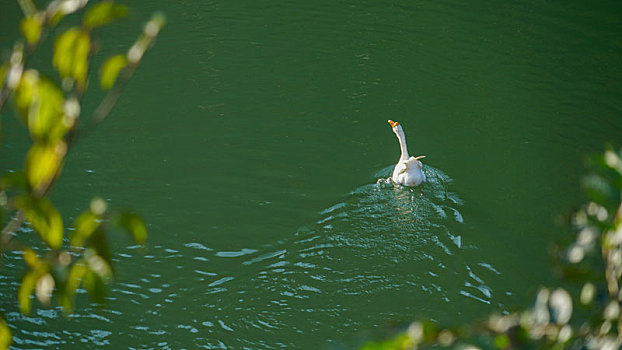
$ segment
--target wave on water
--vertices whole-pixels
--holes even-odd
[[[262,247],[247,247],[218,251],[203,242],[180,242],[181,246],[151,247],[148,255],[141,255],[132,248],[116,254],[115,261],[140,265],[142,274],[131,283],[115,282],[107,304],[102,307],[82,306],[68,319],[63,318],[59,309],[37,309],[31,316],[23,316],[12,306],[6,304],[1,308],[15,328],[16,349],[37,344],[51,348],[86,342],[97,347],[127,347],[130,343],[142,348],[182,348],[192,344],[204,348],[238,349],[243,348],[325,348],[330,345],[353,347],[358,333],[381,329],[391,322],[407,322],[416,318],[433,318],[441,321],[453,320],[465,306],[492,304],[496,293],[488,282],[500,273],[481,258],[478,248],[470,245],[460,208],[463,202],[451,189],[451,178],[440,170],[424,165],[428,183],[419,188],[398,187],[385,180],[392,168],[388,167],[376,174],[378,181],[357,188],[337,203],[319,212],[315,221],[285,235],[282,240]],[[17,280],[0,276],[1,295],[14,295],[18,285]],[[20,256],[9,256],[9,264],[20,262]]]
[[[392,320],[404,321],[419,317],[439,317],[456,315],[456,303],[464,304],[466,298],[474,303],[490,304],[494,294],[485,277],[498,274],[493,267],[468,252],[475,250],[463,236],[463,217],[459,210],[462,202],[458,195],[450,190],[451,178],[441,171],[425,165],[427,183],[419,188],[398,187],[385,179],[391,168],[384,168],[377,176],[381,178],[375,183],[359,187],[339,202],[320,212],[315,223],[301,227],[293,236],[248,257],[241,263],[252,276],[253,288],[247,292],[256,296],[253,303],[244,302],[246,307],[252,307],[255,312],[252,320],[238,319],[236,323],[247,330],[243,322],[291,339],[290,346],[296,346],[296,333],[325,334],[336,342],[353,336],[357,329],[372,329]]]

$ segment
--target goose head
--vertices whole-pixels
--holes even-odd
[[[388,120],[388,122],[391,126],[393,131],[398,137],[398,138],[404,135],[404,132],[401,125],[397,122],[396,121]]]

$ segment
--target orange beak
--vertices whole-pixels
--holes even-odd
[[[399,125],[399,123],[391,120],[388,120],[388,123],[392,126],[390,127],[395,127]]]

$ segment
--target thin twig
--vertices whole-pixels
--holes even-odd
[[[3,107],[10,94],[10,91],[6,85],[6,83],[4,83],[0,92],[0,114],[1,112]]]
[[[0,235],[0,247],[4,250],[11,246],[13,236],[17,231],[25,222],[25,217],[24,213],[20,210],[18,210],[13,217],[7,224],[2,231]]]
[[[157,19],[153,19],[146,25],[143,36],[132,47],[128,54],[129,62],[118,78],[116,83],[104,98],[95,110],[90,121],[90,127],[85,128],[79,133],[77,128],[72,130],[66,135],[65,139],[68,151],[78,138],[86,136],[90,132],[109,115],[139,65],[143,55],[154,43],[159,30],[164,23],[164,18],[160,15]],[[8,246],[11,242],[13,235],[25,223],[25,216],[22,210],[18,210],[11,221],[5,226],[0,234],[0,241],[2,247]],[[59,167],[54,177],[42,188],[36,193],[31,193],[36,197],[41,198],[46,196],[53,186],[58,176],[61,167]],[[6,79],[0,91],[0,112],[10,93],[10,84],[8,84],[8,79]],[[48,8],[46,17],[42,31],[47,30],[47,25],[51,14],[56,10],[53,5],[58,3],[55,0]],[[20,64],[25,67],[26,57],[20,57]],[[44,34],[42,34],[34,47],[37,48],[40,41]],[[81,98],[80,92],[77,98]]]

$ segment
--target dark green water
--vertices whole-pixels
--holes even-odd
[[[15,348],[216,348],[241,349],[353,347],[384,332],[391,324],[419,317],[454,323],[528,303],[537,286],[554,282],[546,247],[567,235],[560,223],[581,200],[579,185],[584,155],[601,150],[607,141],[619,145],[622,134],[622,6],[618,1],[496,2],[413,1],[407,4],[378,1],[267,2],[263,1],[157,1],[132,1],[133,16],[103,32],[113,37],[103,51],[125,50],[151,12],[163,9],[170,21],[110,118],[72,153],[52,198],[70,220],[97,194],[106,197],[112,206],[136,207],[150,224],[149,248],[139,250],[120,235],[114,245],[119,278],[109,292],[109,302],[100,310],[82,296],[78,312],[65,320],[56,309],[40,308],[27,317],[18,314],[14,275],[21,271],[17,259],[7,261],[0,277],[1,309],[15,328]],[[429,181],[422,194],[376,182],[387,177],[400,152],[386,119],[401,121],[412,153],[424,155]],[[25,134],[8,112],[3,115],[2,171],[20,166]],[[9,48],[17,32],[19,8],[11,2],[0,5],[0,47]],[[96,104],[98,95],[86,101],[85,113]]]

